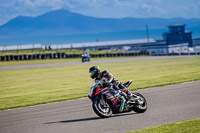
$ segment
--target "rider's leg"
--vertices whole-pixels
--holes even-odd
[[[127,89],[129,88],[126,88],[123,84],[116,80],[113,85],[114,85],[114,87],[122,91],[123,92],[125,92],[127,94],[128,98],[132,97],[132,93]]]
[[[128,98],[132,97],[132,93],[127,89],[129,88],[127,88],[122,84],[120,82],[119,86],[120,90],[126,93],[128,97]]]

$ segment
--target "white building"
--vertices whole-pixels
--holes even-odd
[[[175,54],[184,53],[188,53],[189,51],[188,45],[190,44],[186,43],[182,43],[182,44],[168,45],[168,53],[171,54]]]

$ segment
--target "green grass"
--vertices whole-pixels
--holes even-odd
[[[135,131],[127,132],[128,133],[200,133],[200,119],[193,119],[195,120],[191,120],[183,122],[176,123],[164,125],[156,127],[153,127],[145,128],[139,131]]]
[[[37,60],[31,60],[17,61],[10,61],[0,62],[0,66],[9,66],[24,65],[39,64],[41,64],[53,63],[66,62],[70,62],[77,61],[81,61],[81,58],[67,58],[65,59],[51,59]]]
[[[32,60],[16,61],[10,61],[0,62],[0,67],[3,66],[12,66],[21,65],[25,65],[40,64],[54,63],[69,62],[81,62],[81,58],[66,58],[64,59],[50,59],[36,60]],[[92,61],[99,60],[115,59],[117,58],[115,57],[107,57],[109,58],[103,57],[99,57],[101,58],[91,58]],[[128,58],[126,57],[116,57],[119,58]],[[142,56],[137,56],[140,57]],[[137,58],[136,56],[135,58]]]
[[[0,71],[0,110],[33,105],[64,100],[73,99],[82,97],[86,97],[89,89],[91,79],[89,78],[88,69],[92,64],[83,64],[83,65],[42,68],[19,70]],[[99,65],[101,69],[106,69],[110,71],[116,78],[122,82],[126,82],[128,80],[133,80],[133,85],[128,89],[133,90],[150,87],[185,82],[189,81],[200,80],[200,57],[195,57],[193,58],[165,59],[161,60],[137,61],[127,62],[123,62],[99,64],[94,64]]]

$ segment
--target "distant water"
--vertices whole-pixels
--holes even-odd
[[[59,44],[82,43],[87,42],[106,41],[121,40],[138,39],[142,39],[147,38],[147,35],[146,30],[131,30],[133,31],[115,32],[98,33],[88,34],[80,34],[70,35],[50,36],[33,37],[6,39],[0,39],[0,45],[14,45],[31,44],[35,44],[39,43],[43,45]],[[149,32],[149,38],[152,38],[156,40],[158,39],[162,39],[162,35],[163,33],[168,31],[168,29],[166,28],[164,29],[150,29]],[[192,37],[195,38],[200,38],[200,27],[186,27],[186,30],[192,32]]]

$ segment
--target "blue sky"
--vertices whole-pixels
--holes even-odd
[[[78,13],[94,17],[109,18],[133,17],[142,18],[156,17],[165,18],[172,18],[176,17],[189,18],[200,18],[200,0],[0,0],[0,25],[4,24],[10,20],[20,15],[23,16],[30,16],[34,17],[45,13],[49,11],[61,9],[66,9]]]

